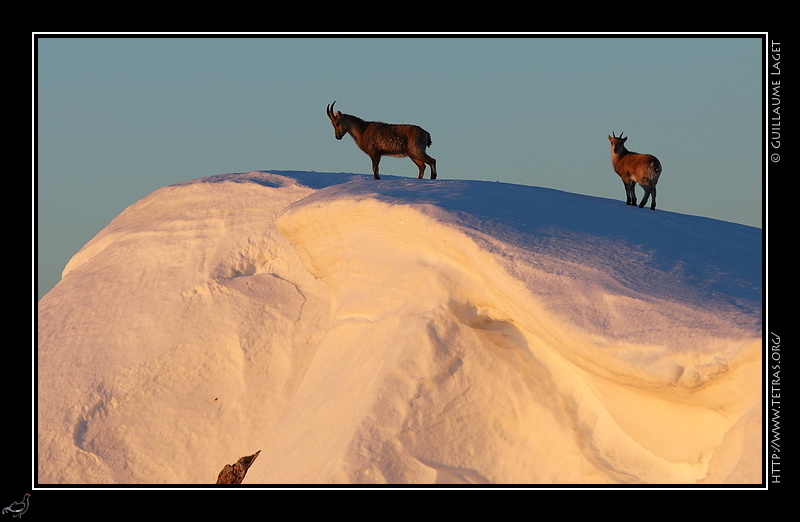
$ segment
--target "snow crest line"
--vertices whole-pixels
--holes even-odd
[[[231,457],[261,451],[243,482],[250,484],[460,484],[751,483],[760,481],[760,286],[759,235],[749,228],[659,211],[643,213],[615,202],[532,187],[455,180],[375,179],[355,174],[272,171],[214,176],[166,187],[132,205],[74,256],[58,285],[39,302],[38,388],[39,482],[46,483],[212,484]]]

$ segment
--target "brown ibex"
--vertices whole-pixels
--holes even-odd
[[[334,102],[327,107],[327,113],[335,130],[335,138],[340,141],[346,133],[350,134],[359,148],[371,158],[374,179],[380,179],[379,172],[379,164],[381,156],[408,157],[419,167],[419,179],[423,178],[426,163],[431,166],[431,179],[436,179],[437,175],[436,166],[436,160],[426,153],[426,148],[432,144],[430,134],[419,126],[407,124],[389,124],[381,122],[367,121],[352,115],[333,111]]]
[[[625,188],[627,205],[636,205],[637,199],[635,193],[635,187],[637,183],[645,190],[644,198],[639,205],[640,209],[647,203],[648,197],[652,197],[651,210],[656,209],[656,186],[660,175],[662,171],[662,167],[659,161],[655,156],[648,154],[641,154],[629,151],[623,146],[628,137],[622,137],[622,132],[618,138],[613,132],[608,138],[610,142],[612,164],[615,171],[621,178]]]

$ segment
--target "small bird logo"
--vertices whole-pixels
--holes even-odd
[[[28,509],[29,505],[29,500],[30,494],[26,493],[23,498],[22,502],[12,502],[12,504],[2,509],[2,514],[10,514],[14,517],[20,518]]]

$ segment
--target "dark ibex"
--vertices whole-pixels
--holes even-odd
[[[644,197],[638,208],[642,208],[647,203],[648,197],[652,196],[651,210],[656,209],[656,186],[660,175],[662,171],[662,167],[659,161],[655,156],[648,154],[641,154],[629,151],[623,146],[628,137],[622,137],[622,132],[618,138],[613,132],[608,138],[610,142],[612,164],[615,171],[621,178],[625,188],[627,205],[636,205],[635,185],[638,183],[645,191]]]
[[[379,164],[381,156],[408,157],[419,167],[419,179],[423,178],[425,165],[429,164],[431,168],[431,179],[436,179],[437,175],[436,166],[436,160],[426,153],[426,148],[432,144],[430,134],[419,126],[407,124],[388,124],[380,122],[365,121],[355,116],[333,111],[334,102],[327,107],[327,113],[335,130],[335,138],[340,141],[346,133],[350,134],[359,148],[371,158],[374,179],[380,179],[379,172]]]

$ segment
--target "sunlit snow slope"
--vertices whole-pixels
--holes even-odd
[[[38,483],[213,484],[223,466],[261,450],[244,482],[251,484],[449,484],[758,483],[761,479],[761,231],[754,228],[540,188],[478,181],[426,180],[327,173],[274,171],[216,176],[162,188],[128,208],[71,259],[59,284],[38,303]]]

